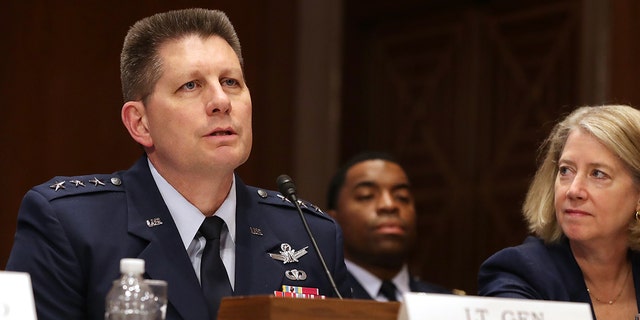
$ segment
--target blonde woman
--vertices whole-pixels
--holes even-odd
[[[640,111],[628,106],[611,105],[578,108],[556,125],[542,146],[544,157],[529,188],[523,208],[524,216],[534,236],[528,237],[522,245],[501,250],[483,263],[479,272],[479,295],[591,303],[594,319],[633,319],[639,310],[640,262]]]

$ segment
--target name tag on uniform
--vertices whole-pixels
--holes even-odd
[[[30,277],[28,273],[5,271],[0,271],[0,319],[5,320],[36,320],[35,305]]]
[[[564,302],[503,298],[472,296],[463,296],[440,294],[414,293],[408,293],[403,296],[404,301],[400,310],[398,320],[426,319],[433,320],[518,320],[522,319],[533,320],[593,320],[589,303]]]

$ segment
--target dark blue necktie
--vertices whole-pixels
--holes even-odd
[[[397,301],[396,294],[396,287],[391,280],[384,280],[382,283],[380,290],[380,294],[387,298],[388,301]]]
[[[211,319],[216,319],[221,300],[223,297],[232,295],[232,290],[226,270],[220,256],[220,235],[224,225],[224,221],[220,218],[216,216],[206,217],[199,230],[200,234],[206,238],[206,244],[203,253],[201,263],[201,284],[204,295],[206,297]]]

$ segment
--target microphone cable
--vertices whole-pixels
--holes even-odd
[[[314,237],[307,223],[306,219],[300,206],[296,194],[296,188],[292,180],[289,176],[283,174],[279,176],[276,180],[279,190],[282,194],[294,204],[300,216],[307,233],[311,240],[313,246],[318,256],[323,268],[327,275],[329,281],[335,293],[339,299],[343,299],[328,268],[320,250]]]

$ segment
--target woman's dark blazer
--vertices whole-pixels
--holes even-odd
[[[485,261],[480,268],[478,277],[479,295],[488,296],[561,301],[589,303],[593,312],[593,306],[581,271],[570,249],[568,240],[564,238],[556,244],[545,244],[542,239],[530,236],[521,245],[504,249],[496,253]],[[631,260],[633,279],[636,293],[635,294],[639,310],[640,306],[640,253],[631,250],[629,254]],[[594,314],[592,319],[596,319]]]

